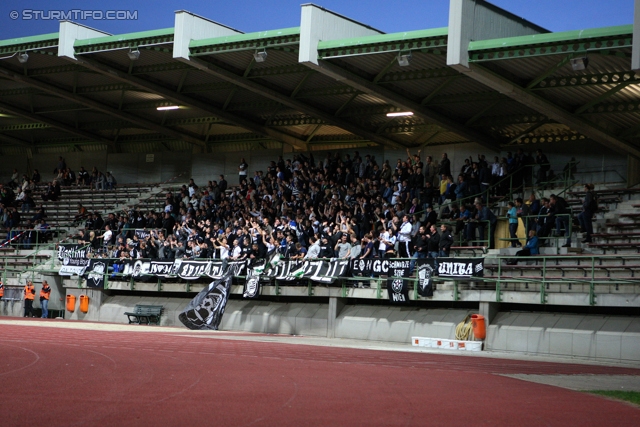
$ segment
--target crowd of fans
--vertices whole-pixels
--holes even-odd
[[[448,256],[453,244],[493,246],[497,217],[486,203],[491,185],[497,196],[509,189],[500,187],[500,181],[511,174],[513,181],[530,185],[534,166],[538,162],[537,178],[543,182],[548,178],[548,160],[540,150],[533,163],[520,149],[514,157],[510,154],[490,164],[479,154],[477,161],[466,158],[454,184],[451,163],[446,153],[437,161],[428,155],[423,163],[419,152],[391,165],[388,161],[378,162],[373,155],[347,154],[342,157],[329,153],[320,161],[311,155],[295,154],[292,159],[272,161],[266,170],[255,170],[251,176],[247,162],[242,158],[238,168],[239,186],[230,189],[223,175],[200,186],[192,180],[177,191],[167,193],[163,210],[145,212],[135,209],[119,215],[110,214],[105,218],[94,212],[78,234],[80,242],[91,245],[97,252],[112,258],[174,258],[260,259],[275,251],[290,259],[315,258],[351,258],[392,257],[415,258]],[[517,216],[539,215],[539,201],[533,196],[527,203],[518,202]],[[547,229],[547,225],[555,221],[555,217],[543,216],[538,220],[531,220],[531,227]],[[135,229],[148,229],[149,233],[136,234]]]
[[[539,149],[535,158],[519,150],[489,164],[484,155],[466,159],[454,179],[451,162],[445,152],[439,160],[427,155],[423,163],[419,152],[412,155],[407,149],[407,159],[398,159],[394,166],[387,160],[379,163],[373,155],[347,154],[342,157],[329,153],[321,161],[311,155],[295,154],[292,159],[272,161],[266,170],[255,170],[252,177],[244,157],[238,165],[239,186],[230,189],[223,175],[199,187],[192,179],[178,191],[167,193],[163,210],[145,212],[135,209],[120,214],[110,213],[104,219],[99,212],[89,212],[79,203],[75,222],[87,221],[77,235],[79,241],[92,246],[96,252],[114,258],[206,258],[257,259],[275,251],[287,258],[333,258],[408,257],[448,256],[453,243],[494,247],[497,216],[487,205],[488,197],[504,195],[512,187],[548,182],[551,173],[547,157]],[[23,176],[22,186],[17,184],[17,170],[8,184],[0,187],[2,223],[14,236],[22,229],[48,228],[43,207],[26,224],[21,223],[19,210],[27,213],[36,206],[31,195],[41,175],[35,170],[30,180]],[[570,242],[566,201],[560,197],[538,200],[532,195],[527,201],[515,200],[509,210],[509,223],[516,223],[519,216],[525,219],[527,230],[533,229],[539,237],[548,236],[555,224],[557,232],[563,230]],[[74,185],[97,189],[112,188],[117,184],[110,173],[104,175],[94,167],[91,173],[82,168],[75,174],[60,156],[55,172],[56,176],[41,197],[45,200],[56,200],[60,195],[60,185]],[[565,169],[565,173],[575,173],[574,159]],[[31,243],[32,233],[24,233],[27,246]],[[150,233],[136,234],[135,229],[149,229]],[[19,188],[19,196],[12,198],[13,188]],[[512,230],[512,245],[519,245]]]

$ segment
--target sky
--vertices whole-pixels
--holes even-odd
[[[79,1],[63,0],[3,0],[0,4],[0,40],[57,32],[59,25],[52,11],[72,12],[77,17],[73,21],[113,34],[120,34],[173,27],[175,10],[186,10],[234,28],[243,32],[253,32],[300,26],[300,0],[179,0],[160,0],[140,2],[119,0],[100,1],[90,0]],[[634,0],[493,0],[492,3],[553,32],[632,24]],[[387,33],[444,27],[448,25],[449,0],[402,0],[398,1],[370,0],[316,0],[316,4]],[[109,10],[112,17],[121,17],[125,19],[97,20],[92,16],[106,15]]]

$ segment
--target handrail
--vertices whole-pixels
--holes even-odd
[[[589,293],[589,305],[597,304],[596,285],[618,286],[624,283],[640,287],[640,278],[620,278],[613,284],[609,278],[597,278],[595,272],[599,269],[605,271],[609,268],[632,268],[625,265],[597,265],[596,261],[619,259],[624,263],[630,260],[640,261],[640,255],[589,256],[581,255],[569,256],[545,255],[522,257],[523,261],[531,261],[542,262],[542,268],[536,269],[542,272],[541,277],[515,277],[505,275],[501,261],[513,258],[508,256],[485,256],[485,270],[498,270],[498,276],[461,278],[433,276],[434,283],[447,282],[453,282],[454,290],[453,299],[457,301],[461,290],[460,285],[466,282],[494,284],[490,289],[495,291],[496,302],[502,301],[502,294],[509,283],[525,284],[525,290],[519,289],[513,291],[530,292],[534,291],[540,293],[540,304],[546,304],[548,295],[552,293],[548,286],[557,284],[568,285],[570,289],[572,284],[588,285],[588,291],[575,293]],[[376,298],[382,298],[382,281],[389,277],[358,277],[346,276],[344,277],[331,277],[337,281],[333,285],[321,284],[315,284],[309,281],[309,295],[313,295],[313,286],[323,286],[342,287],[344,296],[348,296],[346,291],[348,282],[357,282],[368,281],[376,284]],[[586,272],[585,277],[555,277],[549,278],[545,276],[549,269],[557,269],[561,270],[562,266],[557,263],[561,260],[579,260],[578,265],[571,265],[566,267],[582,269]],[[415,276],[402,278],[413,283],[413,296],[417,300],[417,285],[418,280],[416,272]],[[105,272],[105,288],[108,288],[108,281],[112,280],[113,272]],[[134,279],[130,277],[124,280],[130,282],[130,290],[134,289]],[[158,278],[158,291],[162,291],[162,281]],[[124,275],[120,273],[115,273],[116,281],[123,281],[116,279]],[[489,260],[497,261],[497,264],[488,264]],[[275,281],[276,290],[282,285]],[[77,285],[82,286],[80,277]],[[188,282],[187,286],[188,292],[191,286]],[[556,265],[551,264],[555,259]],[[242,279],[245,277],[236,277]]]
[[[130,206],[130,208],[134,208],[139,206],[145,202],[152,198],[155,198],[166,190],[161,189],[161,190],[153,194],[152,194],[146,198],[141,200],[136,204]],[[180,177],[181,177],[187,173],[187,171],[185,171],[170,179],[165,181],[165,182],[154,185],[154,187],[158,187],[163,186],[171,182],[176,180]]]

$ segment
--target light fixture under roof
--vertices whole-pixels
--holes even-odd
[[[574,58],[570,59],[570,61],[573,71],[581,71],[586,69],[588,65],[588,59],[585,55],[584,57]]]
[[[255,62],[265,62],[266,58],[267,58],[267,54],[266,50],[264,50],[259,52],[257,51],[253,54]]]
[[[403,111],[399,112],[391,112],[386,114],[387,117],[397,117],[412,116],[414,113],[410,111]]]
[[[179,106],[175,105],[171,105],[169,106],[161,106],[157,107],[157,110],[160,111],[175,110],[180,108]]]
[[[140,51],[136,48],[135,50],[130,50],[127,54],[129,58],[131,61],[135,61],[139,59],[140,55]]]
[[[29,55],[25,52],[23,53],[19,53],[17,56],[19,63],[24,64],[28,61],[29,57]]]
[[[403,67],[408,66],[410,65],[412,56],[411,52],[407,52],[409,53],[400,53],[397,58],[398,64]]]

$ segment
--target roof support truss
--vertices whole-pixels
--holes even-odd
[[[317,68],[321,72],[331,77],[349,84],[353,88],[384,100],[389,103],[413,112],[417,116],[423,119],[436,124],[457,134],[472,141],[474,141],[493,151],[498,151],[499,149],[495,141],[488,138],[484,135],[474,130],[467,128],[462,124],[430,109],[395,92],[380,86],[362,77],[356,75],[336,65],[326,61],[319,61]],[[316,67],[314,64],[306,63],[311,67]]]
[[[595,141],[612,148],[622,153],[631,155],[640,159],[640,149],[626,141],[622,140],[615,136],[611,135],[585,120],[530,92],[520,86],[489,70],[477,64],[470,64],[470,71],[467,75],[472,78],[541,113],[545,115],[551,119],[563,124]]]
[[[35,114],[18,107],[10,105],[0,101],[0,108],[11,113],[12,114],[31,120],[44,123],[50,126],[91,141],[97,141],[113,146],[113,141],[83,130],[77,129],[72,126]]]
[[[139,77],[130,75],[107,64],[86,57],[82,57],[77,61],[88,69],[103,74],[121,82],[125,82],[133,85],[141,89],[153,92],[162,96],[166,99],[179,104],[196,108],[214,115],[228,122],[264,136],[267,136],[300,149],[306,149],[306,144],[298,138],[289,135],[266,127],[241,117],[205,102],[200,101],[161,85]]]
[[[204,61],[199,58],[191,58],[190,61],[195,67],[207,73],[237,85],[243,88],[254,92],[273,100],[281,103],[289,107],[325,120],[329,124],[336,126],[353,133],[369,139],[372,141],[391,148],[401,148],[400,144],[379,135],[374,132],[364,129],[348,121],[300,101],[299,99],[294,99],[280,92],[262,85],[254,81],[246,79],[230,71],[209,62]]]
[[[115,108],[110,107],[101,102],[95,101],[57,87],[26,76],[18,74],[3,68],[0,71],[13,80],[25,84],[43,91],[80,104],[101,112],[135,124],[141,127],[161,133],[173,138],[184,140],[193,144],[203,146],[203,142],[197,138],[165,127],[143,118],[133,116],[129,113],[125,113]],[[110,140],[110,145],[115,149],[115,144]]]

